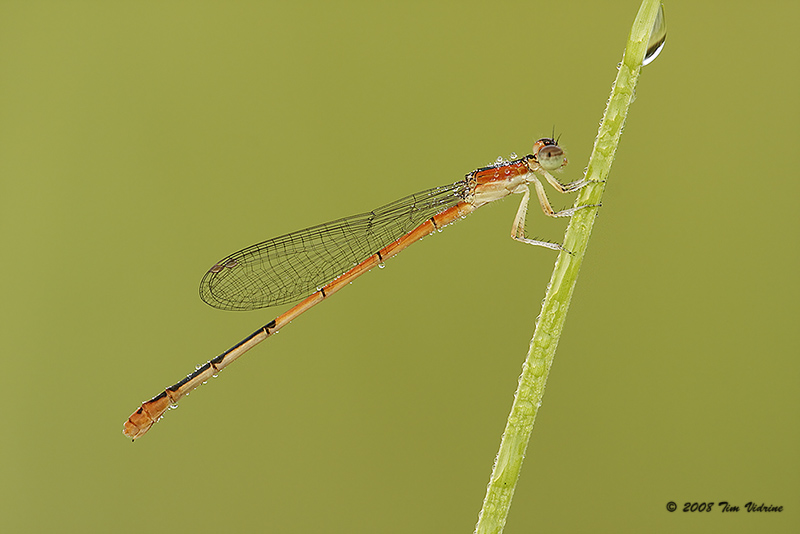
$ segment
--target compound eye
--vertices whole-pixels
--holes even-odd
[[[558,146],[554,144],[545,146],[539,149],[536,155],[538,163],[544,170],[551,171],[558,169],[566,162],[564,151]]]

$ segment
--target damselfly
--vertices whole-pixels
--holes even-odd
[[[211,267],[201,281],[200,296],[209,305],[226,310],[250,310],[303,300],[182,380],[141,405],[125,423],[123,433],[134,440],[144,435],[159,418],[183,396],[218,373],[244,353],[273,334],[313,306],[329,297],[361,275],[384,262],[421,238],[469,214],[481,206],[513,194],[523,195],[512,226],[511,237],[525,243],[562,251],[562,245],[526,238],[524,228],[527,208],[530,197],[529,183],[533,185],[543,212],[551,217],[570,217],[576,210],[593,206],[581,206],[554,212],[538,175],[562,193],[574,192],[588,184],[586,179],[562,185],[551,173],[567,164],[565,154],[553,138],[541,138],[534,144],[532,154],[510,161],[502,160],[469,173],[463,180],[408,196],[369,212],[336,220],[262,242],[229,255]]]

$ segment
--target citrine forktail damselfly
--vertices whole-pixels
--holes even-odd
[[[335,293],[358,277],[427,235],[471,213],[479,207],[515,193],[523,195],[512,226],[511,235],[514,240],[562,251],[562,245],[526,238],[524,228],[530,193],[529,184],[533,184],[542,209],[549,217],[569,217],[580,208],[595,207],[589,205],[554,211],[537,176],[542,177],[558,191],[564,194],[575,191],[590,183],[584,179],[563,185],[550,173],[568,164],[564,152],[553,138],[542,138],[535,143],[531,154],[512,161],[499,160],[495,164],[472,171],[463,180],[408,196],[369,212],[336,220],[262,242],[229,255],[211,267],[201,281],[200,296],[208,305],[225,310],[250,310],[303,300],[185,378],[141,405],[124,424],[123,434],[134,440],[140,437],[185,395],[217,374],[247,351],[277,332],[298,316]]]

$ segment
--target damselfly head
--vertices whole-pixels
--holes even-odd
[[[543,138],[536,141],[533,147],[533,152],[537,162],[544,170],[551,171],[558,169],[568,163],[564,152],[562,148],[558,146],[557,142],[551,138]]]

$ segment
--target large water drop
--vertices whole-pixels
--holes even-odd
[[[659,8],[650,37],[646,54],[642,64],[647,65],[656,59],[664,47],[667,33],[663,5],[663,3]]]

